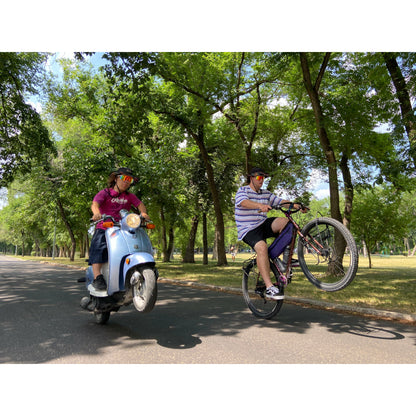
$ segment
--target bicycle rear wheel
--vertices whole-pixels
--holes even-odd
[[[255,316],[266,319],[270,319],[279,312],[283,304],[283,300],[277,300],[266,299],[265,296],[266,287],[257,268],[256,259],[253,259],[243,267],[243,274],[242,289],[245,302]],[[272,281],[277,281],[274,273],[275,267],[271,262],[271,269],[273,274]]]
[[[305,238],[299,238],[298,245],[298,255],[300,267],[309,281],[317,287],[325,291],[331,292],[340,290],[346,287],[355,277],[358,267],[358,251],[353,236],[345,226],[338,221],[332,218],[322,217],[313,220],[306,224],[301,232]]]

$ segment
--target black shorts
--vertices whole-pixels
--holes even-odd
[[[94,234],[92,238],[89,253],[89,259],[88,264],[90,265],[98,263],[100,264],[108,262],[108,252],[105,234],[105,230],[101,229],[96,229]]]
[[[267,238],[276,237],[279,235],[279,232],[275,233],[272,230],[272,224],[276,217],[269,217],[260,225],[254,229],[250,231],[244,236],[243,241],[253,248],[258,242],[264,240],[265,242]]]

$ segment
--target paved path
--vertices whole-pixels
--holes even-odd
[[[84,273],[76,270],[34,262],[24,262],[0,255],[0,363],[152,363],[156,364],[179,363],[217,364],[232,363],[244,364],[263,363],[287,364],[318,363],[330,364],[335,363],[395,363],[412,364],[416,362],[416,326],[376,320],[294,305],[285,304],[277,317],[270,321],[255,318],[246,307],[241,296],[231,294],[161,283],[159,287],[159,297],[154,310],[148,314],[139,314],[132,306],[112,315],[106,326],[95,325],[93,315],[79,308],[79,300],[85,293],[84,285],[75,280]]]

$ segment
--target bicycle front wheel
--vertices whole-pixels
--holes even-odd
[[[301,232],[303,236],[299,238],[298,245],[298,255],[300,267],[307,278],[312,284],[321,289],[329,292],[341,290],[351,283],[355,276],[358,268],[358,251],[353,236],[343,224],[332,218],[323,217],[314,219],[305,225]]]
[[[256,259],[252,259],[243,269],[243,274],[242,289],[245,302],[255,316],[266,319],[270,319],[279,312],[283,304],[283,300],[273,300],[265,298],[266,285],[265,285],[257,268]],[[272,281],[276,279],[274,272],[273,272]],[[271,270],[273,271],[274,265],[271,262]]]

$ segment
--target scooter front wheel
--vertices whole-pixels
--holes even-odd
[[[155,304],[157,297],[157,285],[156,280],[157,280],[155,272],[152,268],[146,268],[141,270],[140,275],[138,282],[132,285],[133,302],[136,309],[140,312],[150,312],[153,308]]]
[[[106,324],[108,321],[110,317],[110,311],[106,311],[108,312],[94,312],[95,318],[96,323],[102,325]]]

